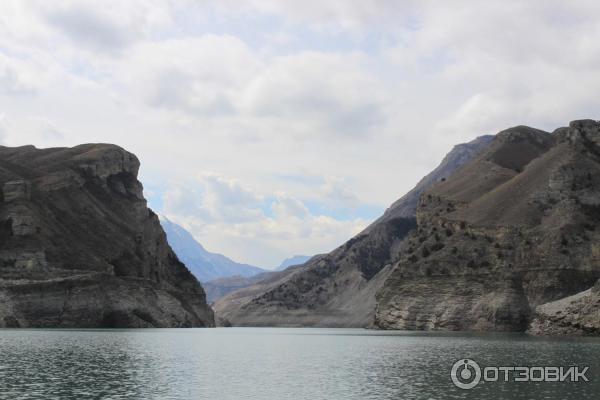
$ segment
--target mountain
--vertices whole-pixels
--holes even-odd
[[[282,263],[274,270],[277,271],[281,271],[286,269],[291,266],[303,264],[308,261],[311,257],[309,256],[299,255],[295,255],[293,256],[288,258],[282,261]]]
[[[421,196],[417,209],[417,229],[407,238],[390,274],[377,294],[377,306],[374,325],[385,329],[419,329],[521,331],[528,329],[535,333],[567,333],[578,329],[598,332],[597,290],[588,291],[600,277],[600,123],[590,120],[572,121],[568,127],[555,130],[552,134],[520,125],[499,133],[487,149],[444,181],[436,183]]]
[[[80,328],[113,327],[214,327],[213,312],[207,304],[202,286],[172,251],[156,215],[148,207],[137,175],[140,164],[134,155],[116,146],[107,144],[88,144],[69,148],[39,149],[29,146],[11,148],[0,145],[0,327],[57,327]]]
[[[430,173],[420,180],[414,188],[394,203],[385,211],[383,215],[368,227],[365,232],[387,221],[397,218],[415,218],[418,201],[422,193],[433,184],[448,177],[459,167],[467,163],[484,148],[491,143],[494,138],[494,135],[484,135],[478,137],[470,142],[456,145],[453,148],[443,159],[439,165]]]
[[[293,266],[277,273],[270,274],[255,284],[231,293],[215,302],[213,307],[219,318],[233,325],[276,326],[319,326],[362,327],[372,323],[375,306],[375,295],[391,271],[391,264],[398,256],[405,238],[416,226],[415,212],[420,194],[432,184],[451,175],[453,171],[468,162],[492,141],[493,136],[482,136],[466,144],[455,146],[438,167],[419,182],[415,188],[393,204],[384,215],[358,235],[328,254],[315,256],[303,265]]]
[[[528,328],[528,333],[538,335],[548,335],[557,336],[561,335],[576,336],[596,336],[600,335],[600,281],[598,281],[593,288],[578,293],[571,296],[547,303],[541,305],[536,308],[531,322]]]
[[[267,272],[249,277],[244,277],[237,275],[236,276],[224,277],[219,278],[203,283],[203,286],[206,292],[207,297],[207,301],[211,304],[230,293],[253,285],[268,277],[268,276],[274,272]]]
[[[179,225],[174,223],[162,215],[160,221],[167,235],[168,241],[171,246],[177,255],[187,266],[194,275],[198,279],[202,282],[207,282],[215,279],[234,276],[250,277],[267,271],[251,265],[238,263],[230,259],[223,255],[209,252],[199,243],[194,238],[189,232]]]
[[[296,255],[295,256],[285,259],[278,268],[272,271],[267,271],[248,277],[238,275],[218,278],[210,281],[203,282],[203,285],[206,291],[208,303],[212,303],[232,292],[251,286],[274,275],[278,272],[286,269],[292,266],[302,264],[312,257]]]

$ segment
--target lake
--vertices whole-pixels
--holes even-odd
[[[0,330],[0,399],[235,399],[311,400],[394,399],[531,399],[597,399],[600,395],[600,339],[557,339],[535,338],[520,334],[484,334],[405,332],[385,332],[355,329],[220,328],[212,329],[84,330]],[[450,371],[455,361],[468,357],[483,366],[588,366],[587,382],[482,382],[473,389],[466,390],[455,387],[450,377]]]

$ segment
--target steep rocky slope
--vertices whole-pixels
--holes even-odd
[[[203,283],[217,279],[235,276],[248,277],[263,273],[268,271],[258,267],[246,264],[238,263],[221,254],[209,252],[186,230],[181,226],[171,221],[165,217],[160,217],[162,227],[167,235],[168,242],[181,261],[188,267],[194,276]]]
[[[437,180],[447,177],[457,168],[469,161],[493,139],[489,136],[483,136],[469,143],[456,146],[436,169],[426,177],[410,192],[391,206],[382,217],[358,235],[328,254],[316,256],[303,265],[291,267],[283,271],[269,274],[260,282],[229,294],[216,302],[213,307],[218,316],[234,325],[271,326],[324,326],[359,327],[366,326],[372,321],[375,305],[375,293],[380,288],[391,269],[388,265],[399,256],[405,238],[415,227],[415,209],[420,193]]]
[[[250,277],[236,276],[224,277],[202,283],[204,289],[205,289],[207,300],[210,304],[232,292],[251,286],[269,277],[272,272],[267,272]]]
[[[36,149],[32,146],[14,148],[0,147],[0,327],[145,327],[214,326],[213,312],[207,305],[202,287],[171,250],[156,215],[148,209],[137,177],[139,162],[135,156],[114,145],[90,144],[69,148]]]
[[[537,335],[543,335],[596,336],[600,335],[600,281],[598,281],[593,288],[584,291],[562,299],[540,305],[535,309],[534,316],[529,326],[528,332]]]
[[[522,126],[509,129],[498,134],[492,144],[474,160],[458,170],[444,182],[437,183],[421,196],[417,211],[417,228],[406,241],[406,247],[377,296],[376,326],[389,329],[510,330],[526,330],[536,306],[590,289],[600,275],[600,124],[594,120],[573,121],[569,127],[556,130],[553,134]]]
[[[392,204],[385,212],[384,214],[368,227],[365,231],[367,232],[373,227],[377,226],[381,223],[396,218],[414,218],[416,215],[417,204],[422,193],[433,184],[450,176],[456,169],[472,160],[480,151],[491,143],[494,138],[494,135],[483,135],[467,143],[458,144],[444,157],[439,166],[430,173],[421,179],[414,188]]]

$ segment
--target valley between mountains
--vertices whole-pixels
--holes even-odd
[[[235,262],[222,255],[206,251],[186,230],[148,209],[138,177],[139,162],[134,155],[114,145],[90,144],[70,148],[0,147],[0,327],[185,327],[236,326],[367,327],[382,329],[437,330],[524,331],[544,335],[598,335],[600,329],[600,122],[580,119],[550,133],[521,125],[453,147],[441,163],[367,228],[328,254],[294,257],[275,272]]]

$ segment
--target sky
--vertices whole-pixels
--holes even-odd
[[[292,255],[326,253],[359,232],[438,164],[454,145],[522,123],[550,131],[577,118],[599,119],[600,57],[600,4],[595,1],[489,1],[283,0],[203,0],[55,1],[3,0],[0,4],[0,144],[11,146],[33,144],[38,147],[70,146],[92,142],[115,143],[136,154],[142,163],[140,177],[151,208],[188,229],[208,250],[222,253],[235,260],[269,268]]]

